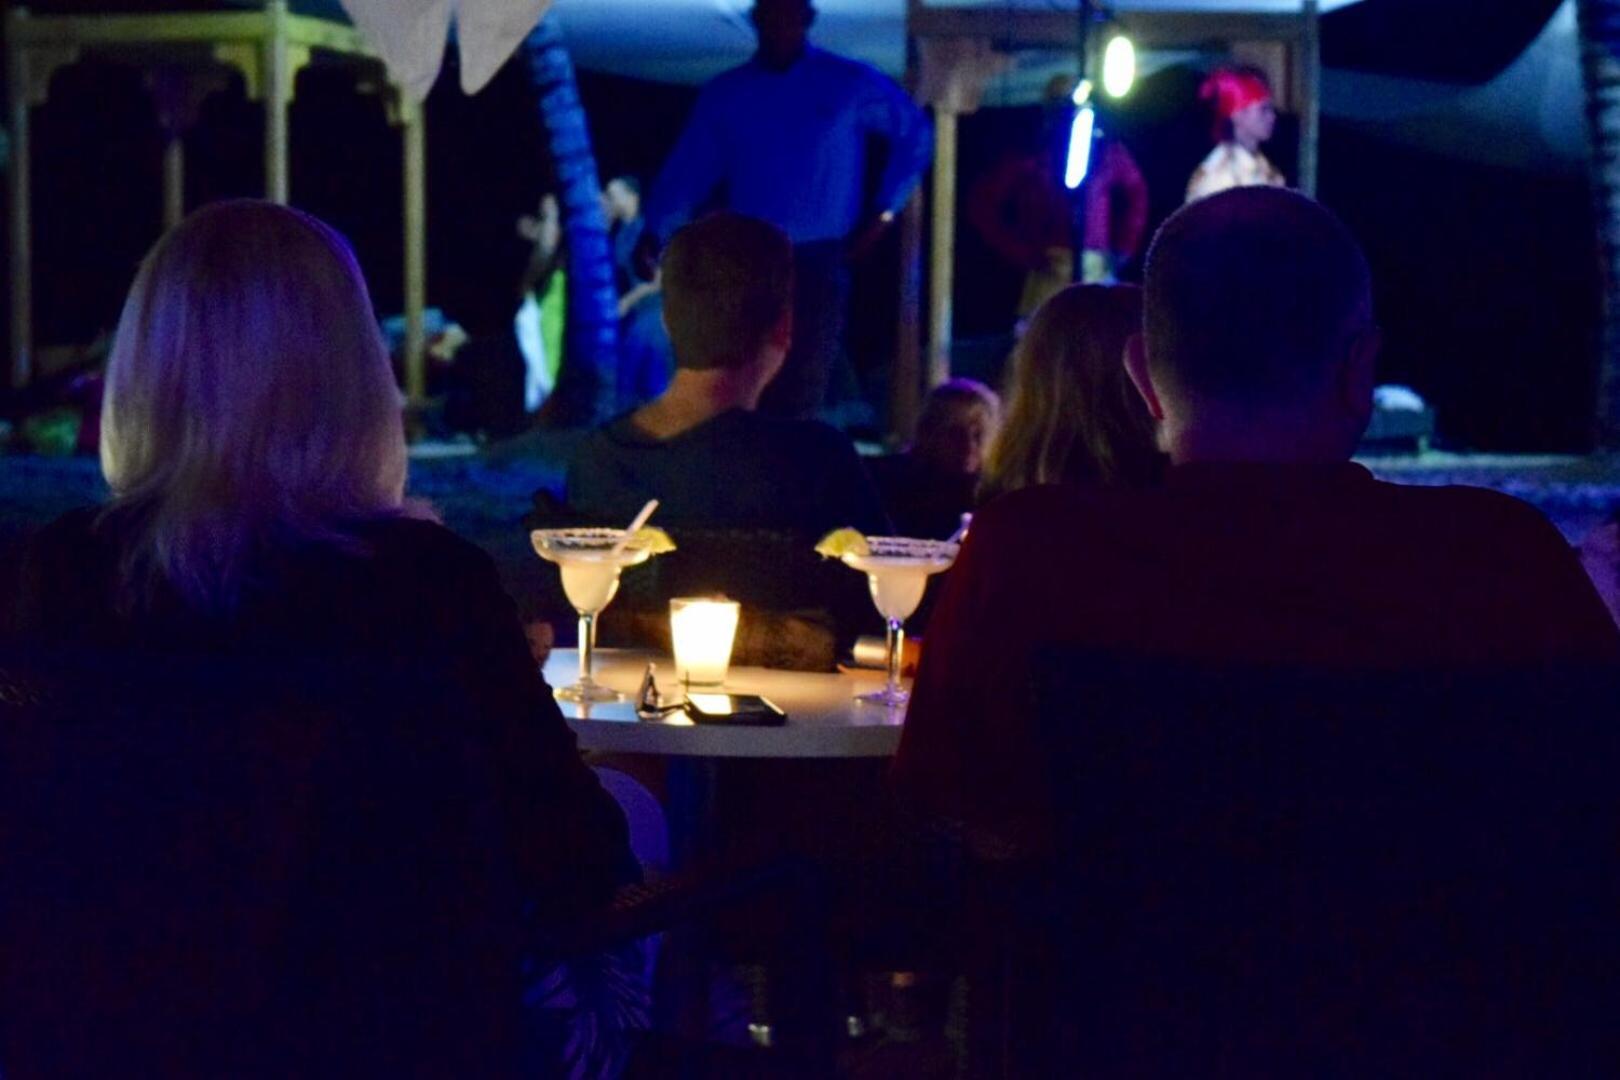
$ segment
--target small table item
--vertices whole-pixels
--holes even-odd
[[[638,717],[636,701],[598,703],[558,701],[564,716],[585,750],[626,753],[642,753],[682,758],[866,759],[891,757],[897,749],[905,713],[903,708],[878,709],[855,701],[855,694],[883,687],[882,672],[812,673],[732,666],[722,693],[760,695],[784,710],[787,720],[779,726],[697,724],[682,709],[651,720]],[[684,698],[670,658],[645,650],[601,650],[596,653],[596,679],[605,687],[634,696],[652,663],[657,686],[664,690],[659,705],[671,705]],[[548,682],[571,679],[577,662],[575,650],[553,650],[543,672]]]

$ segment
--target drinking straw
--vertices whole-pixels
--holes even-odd
[[[610,557],[616,557],[620,555],[636,532],[644,526],[659,504],[658,499],[650,499],[635,517],[611,550]]]

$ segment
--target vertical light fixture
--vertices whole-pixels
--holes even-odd
[[[1092,85],[1089,80],[1082,78],[1072,97],[1076,108],[1071,124],[1065,164],[1064,184],[1071,191],[1079,188],[1088,175],[1095,129],[1095,109],[1091,103]]]
[[[1078,189],[1084,181],[1089,171],[1093,137],[1095,132],[1095,111],[1091,103],[1093,85],[1089,77],[1087,42],[1092,14],[1092,0],[1077,0],[1076,53],[1077,57],[1078,79],[1072,100],[1076,110],[1072,119],[1065,159],[1064,180],[1066,188],[1072,191]]]

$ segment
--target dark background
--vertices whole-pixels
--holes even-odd
[[[1592,199],[1583,175],[1518,171],[1459,161],[1397,145],[1324,117],[1319,194],[1359,235],[1372,261],[1386,346],[1382,378],[1412,384],[1438,408],[1442,440],[1457,447],[1497,450],[1583,450],[1589,447],[1600,295]],[[145,88],[131,70],[88,61],[59,73],[49,103],[35,114],[36,334],[40,345],[87,341],[112,326],[135,265],[160,230],[160,139]],[[526,254],[513,226],[547,184],[547,165],[529,87],[511,64],[477,99],[460,95],[451,63],[428,105],[430,300],[455,316],[512,287]],[[396,313],[401,304],[400,141],[377,97],[359,94],[347,72],[314,68],[301,77],[291,119],[293,200],[349,234],[362,258],[380,314]],[[1150,183],[1154,225],[1179,204],[1187,176],[1208,148],[1207,118],[1193,105],[1200,72],[1175,67],[1143,82],[1106,125],[1132,149]],[[695,91],[585,73],[580,81],[603,178],[627,172],[649,182],[676,137]],[[1486,79],[1514,56],[1555,5],[1537,1],[1450,55],[1391,48],[1375,33],[1379,9],[1371,1],[1356,22],[1337,20],[1323,44],[1328,63],[1445,77]],[[188,141],[188,205],[226,196],[262,194],[262,117],[237,86],[210,99]],[[957,337],[993,339],[1008,330],[1020,281],[964,227],[958,241]],[[893,344],[896,250],[892,237],[858,273],[851,350],[877,405]],[[960,191],[1040,122],[1038,110],[986,109],[962,120]],[[1292,177],[1297,129],[1285,116],[1269,152]],[[1428,2],[1432,17],[1455,16],[1455,0]],[[1433,33],[1403,35],[1433,44]]]

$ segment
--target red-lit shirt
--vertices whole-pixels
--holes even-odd
[[[981,511],[933,614],[893,776],[903,796],[920,809],[1029,846],[1044,842],[1046,805],[1030,708],[1029,659],[1037,645],[1062,643],[1176,657],[1374,668],[1571,661],[1620,663],[1620,634],[1560,533],[1528,504],[1482,489],[1408,487],[1379,482],[1358,465],[1323,466],[1200,465],[1172,468],[1162,488],[1145,490],[1048,486],[1011,493]]]
[[[995,251],[1014,265],[1026,268],[1045,268],[1049,249],[1073,249],[1074,210],[1070,193],[1065,190],[1047,158],[1039,154],[1007,157],[974,185],[966,206],[969,219]],[[1123,144],[1113,140],[1100,140],[1095,149],[1095,158],[1082,191],[1080,208],[1083,248],[1130,258],[1140,250],[1148,218],[1148,188],[1134,159]]]

